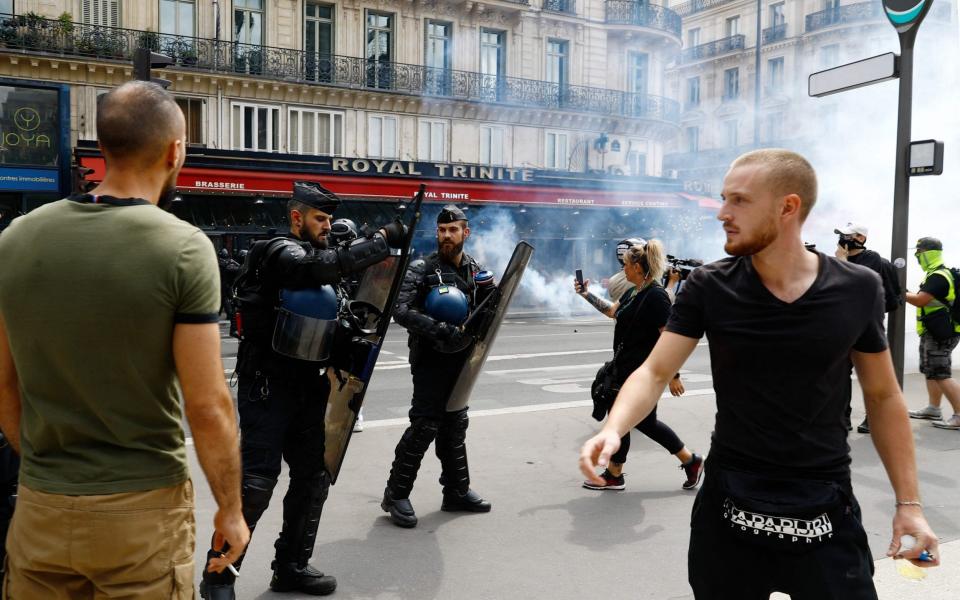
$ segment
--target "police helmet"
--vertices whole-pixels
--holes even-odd
[[[627,238],[617,243],[616,248],[616,257],[621,266],[624,265],[624,256],[629,248],[636,246],[644,247],[646,245],[646,241],[641,238]]]
[[[329,358],[338,322],[339,302],[337,295],[332,286],[326,285],[319,288],[303,289],[282,289],[280,295],[280,305],[272,344],[275,351],[286,356],[309,361],[321,361]]]
[[[331,229],[328,235],[328,240],[334,245],[355,240],[359,235],[359,231],[357,225],[353,220],[345,218],[341,218],[333,221],[331,225]]]
[[[229,257],[229,251],[225,248],[221,248],[218,252],[218,257],[221,258],[225,259]]]
[[[457,326],[462,325],[467,319],[469,312],[469,305],[466,295],[456,286],[440,285],[435,287],[428,293],[425,303],[425,310],[430,317],[439,321]]]

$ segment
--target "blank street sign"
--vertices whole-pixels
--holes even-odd
[[[899,57],[892,52],[811,74],[808,79],[808,92],[810,96],[819,97],[893,79],[899,77]]]
[[[909,168],[909,173],[911,176],[924,175],[938,175],[942,174],[943,168],[943,154],[944,146],[943,142],[932,140],[912,141],[910,145]]]

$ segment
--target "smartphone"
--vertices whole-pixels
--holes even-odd
[[[576,280],[581,287],[583,287],[583,277],[582,270],[578,268],[575,272],[575,276]]]

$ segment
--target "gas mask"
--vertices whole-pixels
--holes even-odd
[[[839,246],[844,248],[848,251],[865,249],[865,245],[854,237],[850,235],[840,235],[838,243]]]

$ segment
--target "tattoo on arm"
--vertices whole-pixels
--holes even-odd
[[[591,293],[587,293],[585,299],[594,307],[600,312],[605,314],[608,310],[612,307],[613,303],[605,299],[599,297]]]

